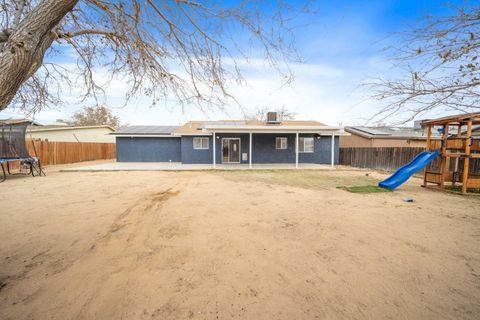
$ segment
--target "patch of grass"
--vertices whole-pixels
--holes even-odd
[[[364,186],[349,186],[337,187],[340,189],[346,190],[346,191],[354,193],[375,193],[392,192],[391,190],[374,185],[366,185]]]
[[[328,189],[346,185],[353,186],[372,185],[377,184],[378,180],[359,172],[331,171],[299,170],[241,170],[235,171],[217,171],[215,173],[227,179],[235,181],[252,182],[259,182],[269,184],[284,185],[309,189]]]

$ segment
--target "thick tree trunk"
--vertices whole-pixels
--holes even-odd
[[[77,4],[78,0],[43,0],[28,14],[10,34],[0,53],[0,110],[5,109],[12,100],[20,87],[25,81],[35,73],[42,64],[45,53],[55,39],[56,35],[54,29],[65,16]]]

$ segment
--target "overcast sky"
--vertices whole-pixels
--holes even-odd
[[[180,107],[173,101],[166,101],[161,105],[151,108],[148,100],[140,97],[123,107],[124,84],[121,80],[113,81],[107,89],[106,104],[124,123],[135,124],[179,124],[189,120],[210,120],[243,118],[243,113],[248,113],[259,107],[285,107],[297,113],[297,119],[316,120],[333,125],[340,123],[344,125],[364,124],[379,107],[374,101],[370,101],[358,86],[368,77],[383,76],[396,76],[397,72],[386,58],[382,49],[396,40],[392,33],[406,28],[407,24],[414,25],[417,18],[429,14],[441,14],[446,12],[445,1],[429,0],[376,0],[348,1],[317,1],[318,13],[306,26],[298,29],[296,33],[298,51],[305,60],[305,64],[291,64],[296,79],[290,86],[282,86],[278,74],[264,67],[263,62],[253,58],[249,64],[243,64],[243,74],[246,80],[246,85],[232,85],[229,91],[234,94],[241,106],[231,103],[223,110],[200,111],[195,105]],[[86,104],[73,99],[68,104],[44,110],[35,115],[35,120],[45,124],[51,123],[58,119],[66,119]],[[0,117],[18,116],[18,112],[10,108],[0,113]],[[437,111],[427,116],[443,115],[441,111]],[[390,122],[395,122],[399,118],[392,118]]]

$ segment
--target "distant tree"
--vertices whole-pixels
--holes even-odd
[[[281,120],[293,120],[296,118],[297,114],[293,111],[289,110],[284,106],[275,108],[269,107],[257,107],[253,113],[245,115],[247,119],[255,119],[261,121],[266,121],[267,119],[267,113],[270,112],[277,112]]]
[[[448,16],[427,16],[420,20],[418,26],[398,34],[400,44],[387,50],[391,53],[395,65],[405,71],[405,77],[398,79],[381,78],[369,81],[365,84],[373,91],[372,97],[383,102],[383,108],[372,117],[380,122],[395,114],[403,114],[406,123],[423,113],[438,108],[444,108],[461,112],[480,111],[480,7],[478,3],[469,5],[466,0],[463,7],[457,7],[451,6],[455,13]]]
[[[81,126],[109,125],[114,128],[118,128],[120,125],[120,121],[118,117],[112,114],[108,108],[104,106],[98,106],[94,107],[84,107],[81,111],[75,112],[68,122],[72,125]]]
[[[309,10],[307,4],[296,4],[297,9],[282,1],[218,1],[174,0],[170,1],[152,0],[0,0],[0,111],[10,104],[30,111],[62,102],[62,92],[71,88],[82,88],[81,98],[88,98],[103,94],[109,81],[118,77],[125,80],[125,96],[127,100],[134,96],[149,96],[153,104],[166,99],[212,107],[222,107],[227,99],[232,98],[227,89],[227,79],[242,81],[241,67],[238,61],[251,57],[251,52],[264,59],[282,75],[286,82],[292,79],[286,63],[298,57],[293,45],[294,37],[289,25],[293,19]],[[97,70],[102,70],[102,77],[95,77]]]

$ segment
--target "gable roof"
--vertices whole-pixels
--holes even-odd
[[[403,139],[418,140],[422,140],[426,139],[426,134],[425,130],[415,130],[414,128],[404,127],[393,127],[385,126],[379,127],[357,126],[348,126],[350,127],[345,127],[345,131],[355,135],[370,139]],[[440,134],[438,134],[432,131],[432,138],[440,138]]]
[[[167,126],[145,125],[135,125],[133,126],[129,126],[120,128],[113,133],[113,135],[121,136],[124,135],[132,136],[133,135],[146,136],[144,135],[166,136],[171,135],[179,126]]]

